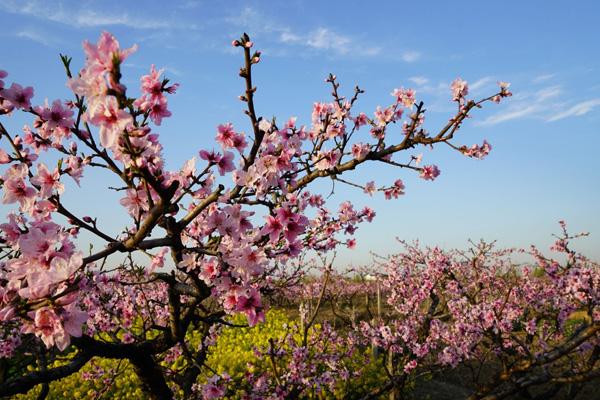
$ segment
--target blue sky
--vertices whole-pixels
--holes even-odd
[[[140,48],[123,69],[125,83],[134,91],[152,63],[165,68],[167,76],[182,84],[179,92],[169,100],[174,115],[159,128],[169,166],[176,169],[201,148],[212,147],[216,124],[232,121],[238,130],[250,130],[237,97],[242,92],[242,82],[236,75],[242,59],[229,43],[246,30],[264,55],[255,73],[258,113],[266,117],[297,116],[300,123],[309,123],[312,102],[326,100],[329,92],[323,80],[330,71],[336,74],[348,94],[356,83],[366,90],[357,108],[371,114],[377,105],[388,105],[394,87],[413,87],[428,109],[427,128],[435,132],[452,114],[448,85],[457,75],[470,82],[473,95],[492,93],[498,80],[510,81],[514,96],[502,104],[481,109],[464,126],[457,143],[469,145],[487,139],[495,148],[485,161],[468,159],[446,149],[421,149],[426,163],[436,163],[443,173],[433,184],[396,169],[371,165],[351,176],[359,184],[373,179],[381,185],[402,177],[407,187],[404,198],[386,202],[381,195],[372,198],[338,184],[331,205],[350,198],[358,205],[370,205],[377,210],[377,219],[357,232],[358,249],[340,252],[338,262],[359,264],[370,261],[370,250],[383,255],[398,250],[395,237],[446,247],[464,247],[468,239],[497,239],[501,245],[522,247],[534,243],[547,249],[560,219],[565,219],[573,231],[591,231],[591,235],[576,246],[593,258],[600,258],[600,25],[600,3],[595,1],[562,2],[556,1],[449,2],[443,1],[404,2],[383,0],[367,7],[363,1],[214,2],[210,1],[131,2],[111,1],[4,1],[0,2],[1,48],[0,68],[10,72],[9,80],[36,87],[36,102],[68,97],[58,52],[71,55],[77,68],[83,63],[82,40],[95,41],[103,29],[112,32],[126,48],[137,42]],[[92,207],[105,225],[116,232],[122,226],[117,196],[102,190],[108,183],[102,174],[90,174],[81,189],[67,200],[76,211]],[[8,125],[17,130],[26,121],[15,118]],[[321,185],[328,194],[329,184]]]

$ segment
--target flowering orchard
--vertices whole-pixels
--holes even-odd
[[[0,122],[3,203],[14,207],[0,226],[2,250],[0,268],[0,396],[10,396],[36,389],[42,398],[49,393],[51,383],[77,373],[96,359],[122,360],[133,369],[146,396],[157,399],[238,397],[253,398],[285,398],[339,396],[343,381],[360,378],[363,357],[375,364],[378,357],[364,351],[370,347],[385,355],[383,382],[364,396],[375,397],[388,392],[400,396],[417,374],[462,364],[489,363],[502,366],[497,379],[479,385],[473,398],[502,398],[540,384],[576,383],[598,376],[598,266],[567,248],[568,234],[555,245],[569,260],[562,266],[534,251],[537,267],[520,272],[511,267],[504,254],[482,246],[466,262],[461,254],[413,248],[389,261],[381,290],[386,305],[376,318],[352,318],[342,330],[317,320],[324,305],[344,301],[346,283],[326,268],[309,309],[301,302],[300,323],[289,325],[289,331],[254,349],[261,364],[239,378],[213,368],[217,340],[225,326],[240,325],[231,316],[243,315],[249,327],[264,322],[269,299],[295,292],[305,281],[303,255],[312,251],[325,254],[339,246],[355,246],[353,234],[361,222],[370,222],[376,214],[371,208],[357,209],[347,200],[336,211],[327,209],[323,195],[311,191],[314,180],[329,179],[356,187],[368,194],[381,191],[388,200],[405,194],[403,181],[357,184],[348,175],[364,164],[384,163],[434,181],[441,173],[436,165],[426,165],[410,151],[421,146],[447,145],[468,157],[483,159],[492,148],[488,143],[468,146],[454,143],[459,129],[473,110],[511,95],[507,83],[500,82],[498,92],[479,100],[468,99],[468,83],[456,78],[449,91],[458,109],[441,129],[430,133],[424,127],[426,110],[412,89],[394,89],[390,104],[369,114],[354,110],[363,91],[357,86],[349,97],[343,96],[334,74],[326,79],[332,90],[330,102],[314,103],[310,125],[299,125],[293,117],[282,123],[257,114],[252,70],[262,59],[247,34],[231,43],[244,54],[239,74],[245,85],[241,99],[249,120],[249,135],[226,123],[218,126],[215,138],[220,151],[202,149],[179,170],[166,171],[157,127],[171,114],[167,101],[178,89],[153,66],[141,80],[140,97],[132,97],[121,81],[121,65],[137,48],[122,49],[113,35],[104,32],[97,43],[84,42],[85,66],[78,72],[71,70],[71,58],[61,55],[73,99],[36,103],[34,88],[8,81],[9,73],[0,70],[0,115],[5,119],[20,111],[32,119],[22,132],[12,132]],[[107,232],[97,217],[69,211],[64,180],[82,181],[91,167],[114,175],[120,182],[120,204],[130,216],[122,233]],[[85,253],[74,244],[82,229],[106,244],[100,251]],[[363,285],[368,297],[374,294],[372,284]],[[133,254],[148,258],[146,263],[134,262]],[[170,256],[174,267],[164,265]]]

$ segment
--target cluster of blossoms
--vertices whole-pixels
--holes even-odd
[[[355,246],[353,235],[360,223],[372,221],[376,211],[343,202],[335,213],[328,208],[322,195],[310,191],[313,182],[325,177],[360,188],[370,194],[380,190],[389,200],[405,193],[402,179],[378,189],[372,181],[365,187],[340,178],[368,161],[409,168],[428,181],[437,178],[440,169],[433,165],[419,166],[420,156],[405,162],[393,158],[412,148],[450,142],[471,109],[510,95],[505,84],[496,95],[478,101],[466,99],[467,86],[453,90],[463,107],[435,136],[423,129],[425,110],[412,89],[395,89],[391,106],[376,109],[373,119],[363,112],[352,111],[362,90],[357,87],[351,99],[341,95],[335,75],[326,79],[333,89],[333,101],[314,103],[310,127],[300,125],[291,117],[282,125],[256,114],[251,68],[262,60],[247,35],[232,43],[244,51],[244,66],[239,70],[247,89],[240,99],[246,104],[252,132],[247,136],[228,123],[217,126],[216,140],[221,150],[198,150],[200,168],[193,157],[178,170],[167,171],[156,127],[171,115],[166,99],[178,89],[153,66],[141,80],[140,95],[132,97],[121,81],[121,65],[137,48],[122,49],[113,35],[104,32],[97,43],[84,42],[85,66],[75,75],[70,68],[71,58],[62,56],[74,100],[33,105],[33,88],[4,82],[8,75],[0,70],[0,116],[22,110],[34,120],[21,134],[13,134],[0,123],[3,203],[17,207],[0,226],[2,257],[0,263],[0,330],[4,338],[18,330],[18,337],[1,348],[5,355],[27,351],[25,343],[37,343],[38,353],[77,348],[77,361],[60,373],[71,373],[92,357],[126,358],[133,364],[146,390],[159,397],[172,398],[174,384],[189,396],[205,359],[206,348],[190,349],[185,346],[187,333],[200,327],[207,335],[230,314],[244,313],[250,326],[263,320],[266,306],[262,296],[277,287],[272,275],[274,270],[290,264],[306,251],[330,251],[340,245]],[[99,168],[120,180],[121,204],[131,218],[120,234],[105,231],[95,215],[79,216],[65,205],[65,174],[79,184],[88,168]],[[0,396],[28,391],[39,379],[14,377],[0,384]],[[160,358],[184,357],[189,368],[165,377],[155,363]],[[81,229],[104,242],[105,246],[86,255],[74,243]],[[395,123],[401,124],[402,135],[387,135]],[[297,351],[299,363],[309,363],[302,358],[304,342]],[[147,266],[133,257],[150,257]],[[489,151],[489,147],[471,152],[476,156]],[[364,126],[370,131],[358,140]],[[219,381],[211,382],[218,393]],[[299,377],[289,376],[295,386]],[[42,366],[44,358],[34,361]],[[125,260],[115,260],[122,253]]]
[[[584,375],[595,362],[588,362],[600,343],[600,266],[568,248],[569,236],[565,234],[551,249],[562,253],[566,263],[544,257],[540,251],[534,248],[528,253],[535,260],[532,264],[516,267],[511,258],[515,250],[494,250],[493,246],[482,242],[470,254],[463,252],[445,252],[437,248],[423,250],[415,246],[407,246],[406,251],[390,258],[382,284],[386,287],[386,301],[391,309],[384,318],[373,321],[362,321],[359,326],[364,341],[387,351],[395,361],[393,372],[400,387],[408,383],[411,375],[419,371],[463,364],[502,364],[505,375],[496,381],[485,381],[485,376],[473,384],[481,389],[476,396],[510,395],[529,385],[542,384],[565,374],[580,373]],[[535,382],[531,377],[539,375],[541,381]],[[554,371],[546,377],[544,371]],[[524,374],[531,374],[526,378],[520,378]]]

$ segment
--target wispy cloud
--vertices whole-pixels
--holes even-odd
[[[556,76],[556,74],[543,74],[537,76],[532,79],[532,83],[541,83],[549,80]]]
[[[489,117],[478,125],[494,125],[503,122],[520,118],[534,114],[538,112],[541,108],[536,104],[532,104],[530,105],[524,105],[521,107],[510,107],[509,111],[501,113],[498,113]]]
[[[301,35],[288,31],[281,32],[279,39],[282,43],[299,45],[316,50],[322,50],[336,53],[341,55],[345,55],[351,53],[358,55],[375,56],[381,52],[381,47],[373,47],[356,45],[355,40],[347,36],[338,33],[324,27],[320,27],[305,35]]]
[[[409,80],[419,86],[421,86],[426,85],[429,81],[429,79],[425,77],[421,76],[412,76],[414,77],[410,77]]]
[[[47,47],[56,47],[61,42],[54,37],[36,29],[26,28],[19,31],[14,34],[15,37],[30,40],[37,43]]]
[[[548,114],[555,112],[562,104],[556,100],[563,93],[562,88],[558,85],[543,88],[534,92],[524,92],[510,100],[509,106],[506,111],[499,112],[492,115],[477,124],[480,125],[494,125],[500,123],[525,117],[536,118],[540,118],[546,120],[553,114]]]
[[[301,32],[281,23],[251,7],[245,7],[239,12],[224,19],[227,24],[253,32],[253,35],[271,40],[277,46],[299,47],[314,52],[322,52],[330,55],[347,56],[376,56],[381,54],[382,50],[380,46],[371,45],[360,38],[345,34],[328,27],[320,26]]]
[[[590,100],[582,101],[570,106],[573,102],[565,99],[565,93],[560,85],[554,85],[532,92],[526,92],[509,100],[510,105],[506,111],[500,112],[492,115],[477,124],[480,125],[493,125],[512,120],[523,118],[536,118],[547,122],[551,122],[570,117],[575,117],[585,115],[600,105],[600,98],[594,98]]]
[[[556,121],[562,119],[575,116],[582,116],[592,111],[595,107],[600,106],[600,98],[595,98],[590,100],[584,101],[576,104],[566,110],[555,115],[547,119],[548,122]]]
[[[401,53],[400,58],[405,62],[410,63],[418,61],[421,57],[422,54],[420,52],[412,50],[408,50]]]
[[[88,6],[73,6],[65,7],[61,2],[51,4],[50,2],[34,0],[17,1],[11,0],[5,0],[0,3],[0,10],[10,13],[28,16],[36,18],[79,28],[88,28],[120,25],[135,29],[149,29],[164,28],[170,25],[167,21],[148,18],[126,13],[113,13],[95,10]]]
[[[481,78],[472,83],[469,84],[469,88],[471,92],[476,92],[488,85],[494,81],[493,77],[487,76],[482,78]]]

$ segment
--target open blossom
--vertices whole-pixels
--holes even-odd
[[[501,81],[498,83],[500,90],[500,94],[493,97],[492,100],[493,101],[497,103],[501,103],[500,102],[503,97],[511,97],[513,93],[508,90],[509,86],[510,88],[510,83]]]
[[[114,66],[114,61],[121,63],[131,54],[137,50],[137,46],[135,45],[128,49],[121,50],[119,43],[113,35],[107,32],[102,32],[99,40],[95,45],[85,40],[83,45],[86,56],[86,62],[89,66],[93,66],[96,73],[106,71],[112,71]]]
[[[221,144],[225,148],[230,148],[234,146],[234,139],[237,135],[235,132],[231,123],[226,124],[220,124],[217,129],[217,134],[215,138],[217,142]]]
[[[408,108],[412,107],[415,103],[416,99],[416,92],[412,89],[408,89],[400,88],[395,90],[390,94],[396,98],[398,103],[402,103],[404,107]]]
[[[38,174],[31,179],[31,183],[40,187],[40,197],[46,198],[51,196],[55,190],[58,194],[62,194],[64,190],[64,185],[60,181],[60,174],[57,167],[51,174],[45,164],[40,163],[37,170]]]
[[[142,76],[141,81],[141,90],[145,95],[149,96],[150,100],[155,101],[159,99],[163,96],[162,91],[162,82],[159,76],[163,73],[163,69],[157,71],[153,63],[151,66],[150,74]]]
[[[470,157],[481,159],[485,158],[490,152],[492,148],[492,147],[488,142],[484,140],[483,145],[479,146],[475,144],[473,145],[469,148],[465,148],[462,150],[463,154],[464,154]]]
[[[313,156],[313,162],[315,162],[315,167],[319,170],[326,170],[331,168],[335,166],[340,158],[340,154],[339,150],[336,149],[325,152],[319,152],[317,155]]]
[[[210,383],[208,383],[202,387],[202,394],[203,398],[209,400],[214,399],[218,399],[224,396],[225,392],[223,388],[214,384]]]
[[[438,167],[435,165],[429,165],[422,167],[420,175],[421,178],[425,180],[429,180],[433,181],[435,179],[440,175],[440,171]]]
[[[82,336],[82,326],[87,318],[87,314],[71,304],[60,309],[60,316],[54,308],[45,307],[29,313],[30,318],[32,318],[32,323],[27,324],[23,327],[23,331],[27,333],[33,333],[41,339],[48,348],[56,345],[57,348],[62,351],[69,345],[71,336],[78,337]]]
[[[404,195],[404,191],[405,187],[402,180],[398,179],[394,183],[393,187],[384,190],[384,195],[386,200],[389,200],[393,198],[395,199],[399,197],[400,195]]]
[[[110,88],[120,93],[124,93],[124,86],[114,81],[114,77],[112,74],[116,65],[120,64],[131,54],[136,51],[137,46],[122,50],[120,48],[119,43],[113,35],[107,32],[103,32],[95,45],[85,41],[83,45],[86,56],[86,63],[84,67],[80,72],[78,77],[74,77],[67,82],[67,86],[75,93],[92,99],[95,97],[107,95],[106,94],[110,84]]]
[[[468,83],[460,78],[457,78],[452,82],[451,87],[454,102],[455,101],[461,101],[468,93]]]
[[[360,160],[361,160],[368,154],[370,150],[370,146],[369,144],[361,143],[356,143],[352,145],[352,155],[355,159]]]
[[[0,96],[11,103],[13,107],[26,110],[31,108],[31,99],[34,94],[34,89],[31,87],[27,87],[23,88],[20,84],[14,83],[7,89],[0,89]]]
[[[265,235],[269,235],[270,241],[273,243],[278,243],[280,235],[284,227],[278,216],[267,215],[266,220],[266,225],[262,228],[261,233]]]
[[[220,175],[225,175],[225,173],[233,171],[235,167],[233,163],[234,154],[231,152],[225,152],[223,156],[221,157],[217,163],[217,165]]]
[[[25,180],[29,170],[25,164],[17,164],[8,169],[3,177],[4,182],[3,186],[4,190],[3,203],[6,204],[17,202],[21,205],[22,210],[29,210],[33,204],[37,191],[33,188],[27,185]]]
[[[48,136],[53,132],[58,131],[64,136],[70,134],[70,128],[74,125],[73,115],[73,111],[68,108],[63,106],[61,100],[54,100],[51,106],[47,104],[43,107],[35,107],[43,123],[42,127]]]
[[[117,142],[119,136],[132,122],[132,117],[125,111],[119,108],[117,99],[113,96],[106,96],[104,99],[94,104],[88,112],[88,121],[93,124],[100,127],[100,141],[102,145],[107,148],[113,147]]]
[[[379,127],[383,127],[394,120],[395,116],[395,111],[393,106],[387,107],[382,109],[379,105],[377,108],[375,112],[375,119]]]
[[[365,185],[364,189],[364,193],[365,193],[371,196],[375,193],[377,189],[376,188],[375,183],[374,181],[370,181]]]

